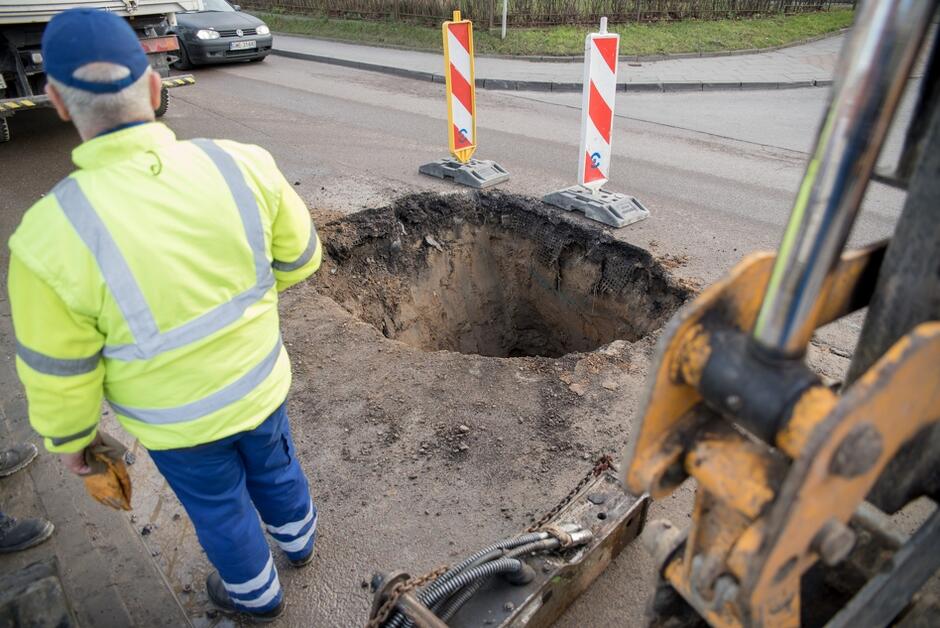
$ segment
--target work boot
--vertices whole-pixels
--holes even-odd
[[[0,553],[9,553],[24,550],[37,545],[50,538],[54,530],[53,524],[45,519],[33,518],[20,520],[7,516],[0,512]]]
[[[311,548],[308,554],[302,557],[296,559],[288,558],[290,565],[295,568],[301,568],[309,564],[313,560],[314,554],[313,548]]]
[[[30,443],[20,443],[7,450],[0,451],[0,477],[6,477],[24,468],[37,456],[38,452],[36,446]]]
[[[237,608],[225,588],[218,571],[213,571],[207,576],[206,583],[207,594],[211,603],[221,612],[228,615],[236,615],[257,623],[266,623],[273,622],[283,611],[285,604],[284,599],[275,607],[263,613],[252,613]]]

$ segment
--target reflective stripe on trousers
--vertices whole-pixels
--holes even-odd
[[[289,426],[285,403],[255,428],[195,447],[150,451],[150,457],[189,514],[206,555],[218,570],[227,591],[236,603],[248,610],[262,610],[278,604],[281,586],[276,583],[276,570],[259,519],[273,523],[267,527],[294,538],[304,536],[315,524],[318,512],[312,502],[306,477],[298,462]],[[288,559],[299,560],[313,552],[313,533],[301,552],[287,554]]]
[[[292,522],[280,526],[264,525],[281,549],[286,552],[293,553],[299,552],[305,549],[316,534],[317,526],[317,514],[312,502],[304,518],[298,521]]]
[[[102,353],[107,358],[125,361],[150,359],[162,353],[205,339],[240,319],[247,308],[264,297],[275,285],[272,266],[268,261],[261,213],[253,193],[233,157],[211,140],[197,139],[191,141],[210,158],[222,176],[236,204],[253,258],[255,284],[225,303],[169,331],[161,332],[137,282],[109,231],[75,179],[67,178],[54,187],[53,192],[65,215],[94,257],[110,292],[128,325],[134,344],[106,345]],[[167,424],[194,420],[221,409],[245,396],[265,379],[273,370],[281,351],[281,342],[279,337],[276,345],[263,360],[238,379],[209,396],[179,407],[153,409],[132,407],[108,401],[117,413],[150,424]],[[97,356],[76,360],[56,360],[25,348],[19,354],[29,366],[39,366],[38,371],[54,374],[70,374],[97,366]]]
[[[263,569],[255,578],[243,583],[232,584],[223,580],[223,585],[235,604],[250,610],[268,606],[281,593],[281,588],[276,570],[273,563],[273,556],[271,556]]]

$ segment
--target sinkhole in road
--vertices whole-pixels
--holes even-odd
[[[613,238],[605,228],[574,219],[534,199],[498,192],[443,195],[426,193],[402,197],[387,207],[362,211],[322,225],[321,232],[327,255],[317,288],[360,319],[376,327],[387,337],[426,351],[443,350],[497,357],[541,356],[556,357],[575,352],[588,352],[617,339],[634,341],[661,327],[690,294],[647,251]]]

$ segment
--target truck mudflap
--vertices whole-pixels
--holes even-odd
[[[44,94],[25,97],[21,97],[4,99],[0,99],[0,117],[7,117],[20,112],[45,107],[51,107],[50,99]],[[196,80],[192,74],[183,74],[166,77],[161,79],[164,88],[170,89],[187,86],[195,84]]]

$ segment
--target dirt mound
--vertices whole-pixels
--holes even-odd
[[[321,228],[329,260],[318,289],[387,336],[423,350],[445,350],[496,357],[540,356],[555,357],[574,352],[586,352],[617,339],[634,341],[659,328],[690,294],[646,251],[612,238],[605,228],[579,222],[533,199],[502,193],[459,195],[420,194],[404,197],[387,207],[368,210],[328,223]]]

